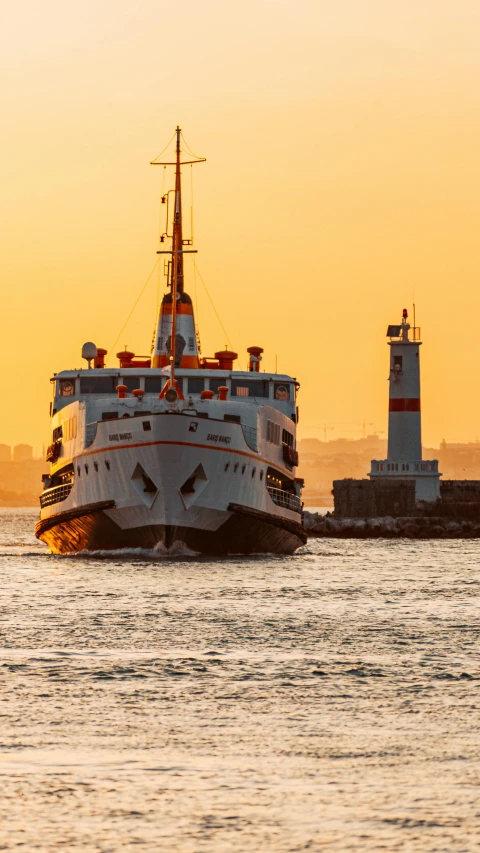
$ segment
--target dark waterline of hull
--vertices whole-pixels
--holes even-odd
[[[153,549],[162,546],[167,549],[179,544],[194,552],[206,555],[218,556],[232,554],[255,554],[259,553],[292,554],[306,542],[306,535],[301,524],[235,505],[228,519],[215,531],[185,526],[163,525],[144,525],[123,530],[107,515],[105,510],[112,507],[113,502],[106,502],[107,506],[67,512],[57,517],[38,522],[35,534],[55,553],[64,554],[82,551],[97,551],[139,548]]]

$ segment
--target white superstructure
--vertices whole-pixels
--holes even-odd
[[[218,351],[213,359],[200,358],[191,301],[184,289],[183,256],[191,242],[182,237],[180,166],[180,131],[177,127],[172,223],[172,246],[167,270],[169,290],[162,301],[151,358],[136,358],[133,352],[118,352],[119,368],[105,368],[106,350],[85,344],[82,355],[88,362],[87,369],[63,371],[53,376],[52,439],[46,458],[51,464],[40,500],[41,512],[36,532],[55,552],[142,547],[183,547],[209,554],[269,552],[290,553],[307,540],[302,524],[301,481],[296,476],[297,381],[289,375],[260,372],[262,347],[249,347],[248,370],[233,370],[237,354],[228,350]]]
[[[420,367],[419,349],[421,345],[419,329],[408,324],[408,312],[404,308],[401,325],[389,325],[387,331],[390,349],[388,445],[388,458],[384,460],[372,460],[369,477],[373,479],[385,478],[415,480],[416,500],[435,501],[440,497],[440,488],[438,466],[438,460],[422,460],[421,423]]]

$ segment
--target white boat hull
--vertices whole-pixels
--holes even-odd
[[[139,417],[99,423],[95,440],[81,455],[72,459],[75,469],[75,482],[67,498],[42,509],[36,533],[56,554],[85,550],[112,550],[124,548],[184,548],[206,554],[263,553],[292,553],[306,541],[300,513],[275,503],[266,486],[266,469],[270,461],[248,446],[240,425],[212,419],[203,419],[183,413]],[[151,423],[146,433],[143,421]]]

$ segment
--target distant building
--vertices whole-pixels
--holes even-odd
[[[11,461],[11,447],[8,445],[4,444],[0,444],[0,462],[7,462]]]
[[[13,448],[13,462],[20,462],[31,461],[33,458],[33,448],[29,445],[23,444],[19,444]]]

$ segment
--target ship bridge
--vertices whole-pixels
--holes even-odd
[[[194,402],[206,397],[234,401],[239,404],[252,403],[272,406],[291,418],[293,422],[297,422],[296,393],[299,386],[295,379],[285,374],[262,374],[245,371],[199,370],[185,369],[176,374],[176,381],[183,395],[185,404],[190,400]],[[63,371],[57,374],[51,380],[55,385],[52,415],[75,401],[105,405],[114,407],[119,394],[139,396],[152,403],[159,397],[168,381],[168,375],[163,371],[150,368],[142,371],[137,369],[101,369]]]

